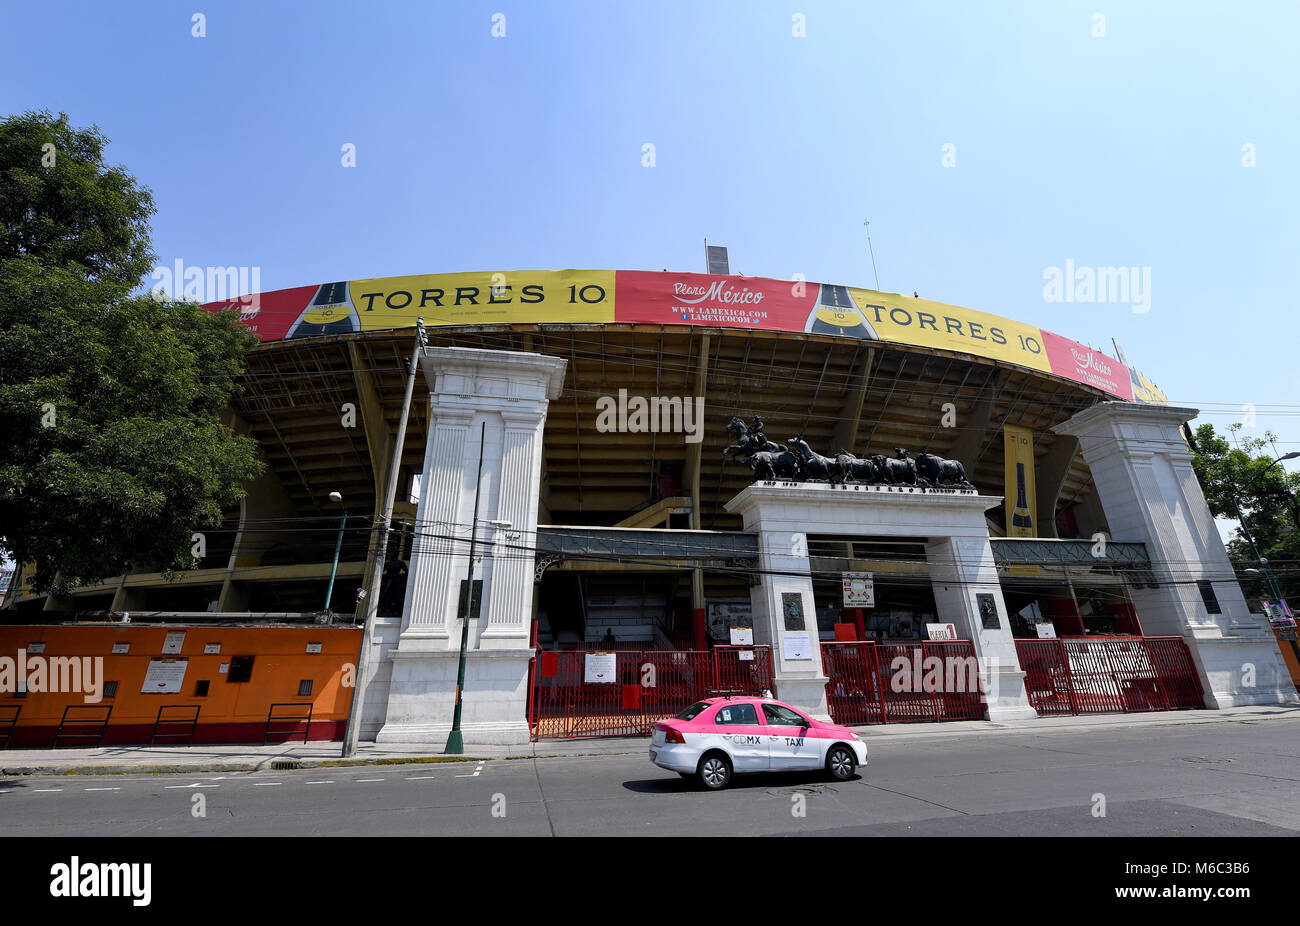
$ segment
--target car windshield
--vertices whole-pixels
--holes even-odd
[[[697,702],[676,715],[676,719],[687,720],[692,720],[707,708],[708,704],[704,702]]]

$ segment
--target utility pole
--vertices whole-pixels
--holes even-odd
[[[366,686],[369,682],[370,670],[371,636],[377,611],[399,473],[414,384],[427,337],[422,318],[418,318],[414,348],[408,366],[406,387],[397,430],[392,449],[383,510],[372,536],[372,563],[369,583],[363,603],[365,615],[362,625],[362,632],[358,663],[341,755],[345,758],[354,755],[357,747]]]
[[[873,274],[875,278],[875,284],[878,292],[880,287],[874,254],[874,250],[872,246],[869,229],[869,220],[864,220],[864,225],[866,228],[866,233],[873,269]]]

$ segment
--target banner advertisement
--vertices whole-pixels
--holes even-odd
[[[1008,425],[1004,427],[1005,489],[1004,487],[1007,537],[1037,537],[1036,489],[1034,475],[1033,434],[1028,429]]]
[[[1117,361],[1078,343],[1049,332],[1042,333],[1051,363],[1051,373],[1101,389],[1126,401],[1133,401],[1132,381],[1128,369]]]
[[[828,283],[695,273],[566,269],[542,271],[489,271],[346,280],[281,290],[206,304],[207,310],[235,309],[263,342],[353,332],[407,328],[423,317],[426,326],[540,324],[607,324],[685,325],[818,334],[899,343],[983,357],[1061,376],[1102,390],[1124,400],[1169,404],[1156,386],[1119,361],[1039,327],[979,311],[913,297]]]

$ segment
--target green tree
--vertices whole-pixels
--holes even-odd
[[[152,196],[125,169],[104,164],[105,137],[97,130],[71,127],[66,116],[38,111],[0,121],[0,436],[0,551],[17,561],[36,564],[36,588],[59,591],[137,567],[173,572],[194,567],[191,534],[221,521],[222,507],[237,504],[245,482],[262,472],[254,440],[232,433],[221,419],[256,338],[237,324],[237,312],[210,314],[193,304],[134,294],[154,260],[147,222],[154,211]]]
[[[1228,435],[1219,435],[1208,422],[1196,428],[1193,443],[1193,465],[1212,513],[1217,517],[1241,519],[1250,531],[1260,554],[1269,560],[1284,596],[1294,608],[1300,589],[1300,473],[1287,473],[1282,464],[1270,465],[1280,455],[1271,451],[1277,437],[1269,432],[1262,438],[1239,437],[1240,424],[1228,425]],[[1227,546],[1230,558],[1241,568],[1258,568],[1254,554],[1239,527]],[[1249,595],[1265,598],[1273,597],[1261,576],[1243,583]]]

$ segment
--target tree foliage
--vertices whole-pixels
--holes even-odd
[[[1217,517],[1242,520],[1249,531],[1260,554],[1269,560],[1284,595],[1290,602],[1300,591],[1300,473],[1287,473],[1282,464],[1270,465],[1280,455],[1272,450],[1277,437],[1269,432],[1262,438],[1237,437],[1242,425],[1234,424],[1228,427],[1228,435],[1219,435],[1208,422],[1195,430],[1193,465],[1212,513]],[[1239,527],[1228,545],[1229,557],[1243,568],[1259,568],[1255,555]],[[1252,579],[1246,583],[1249,591],[1265,598],[1272,597],[1262,579]]]
[[[66,117],[32,112],[0,122],[0,435],[0,550],[20,562],[35,563],[37,589],[49,589],[60,574],[60,586],[91,582],[137,567],[171,572],[197,565],[190,553],[193,532],[221,521],[222,508],[239,502],[242,484],[262,471],[254,440],[233,434],[220,417],[237,389],[245,355],[257,340],[237,323],[237,313],[210,314],[193,304],[132,294],[153,262],[147,220],[154,210],[152,198],[124,169],[103,164],[104,138],[97,129],[70,128]]]

